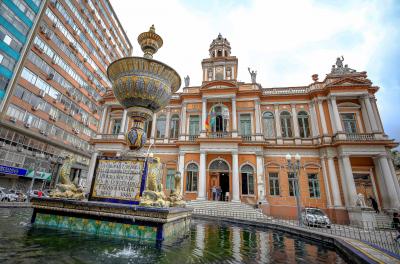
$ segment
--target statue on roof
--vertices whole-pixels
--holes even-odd
[[[347,64],[346,64],[343,66],[344,57],[343,56],[336,58],[336,62],[335,65],[332,65],[331,74],[345,74],[352,73],[356,72],[356,70],[349,68]]]
[[[249,67],[248,66],[248,70],[251,76],[251,79],[252,83],[256,84],[254,83],[256,83],[256,79],[257,71],[251,71]]]
[[[190,84],[190,77],[187,75],[188,76],[184,77],[185,87],[188,87]]]

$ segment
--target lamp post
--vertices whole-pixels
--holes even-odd
[[[39,166],[40,160],[44,158],[44,154],[41,152],[32,152],[33,156],[36,157],[35,162],[33,168],[33,173],[31,182],[30,186],[28,190],[27,201],[30,202],[31,197],[31,193],[33,188],[36,176],[36,175],[38,172],[37,170]]]
[[[301,156],[297,153],[296,152],[295,158],[295,162],[292,162],[292,158],[291,154],[288,153],[286,156],[288,171],[294,175],[295,181],[294,190],[296,198],[297,214],[298,221],[300,226],[302,225],[301,213],[300,196],[300,183],[299,178],[301,165],[300,162]]]

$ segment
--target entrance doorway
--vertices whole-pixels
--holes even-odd
[[[228,164],[223,160],[215,160],[210,164],[209,171],[209,187],[210,191],[209,196],[209,200],[224,201],[230,201],[229,193],[230,195],[230,187],[229,168]]]

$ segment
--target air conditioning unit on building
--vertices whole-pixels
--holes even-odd
[[[39,133],[43,135],[45,134],[45,130],[41,130],[43,129],[39,130]]]
[[[54,114],[50,114],[49,117],[50,120],[55,120],[56,119],[56,115]]]
[[[14,123],[16,123],[16,118],[14,117],[10,117],[10,119],[9,120]]]
[[[40,89],[39,94],[38,96],[41,98],[44,98],[46,94],[47,93],[43,90],[41,90]]]
[[[76,113],[72,110],[70,110],[68,114],[71,116],[74,116],[75,114]]]
[[[44,136],[47,136],[45,137],[49,136],[49,132],[45,131]]]
[[[88,77],[89,81],[93,81],[93,76],[92,75],[88,75]]]
[[[54,73],[49,73],[47,77],[47,80],[53,80],[54,76]]]
[[[31,107],[33,108],[30,108],[34,111],[37,111],[39,109],[40,105],[38,104]]]
[[[48,30],[47,26],[45,24],[41,24],[43,25],[40,25],[40,32],[44,34],[46,34]]]
[[[29,122],[25,122],[24,125],[26,128],[30,128],[31,127],[31,123]]]
[[[53,28],[56,28],[57,27],[57,23],[55,22],[53,22],[52,25]]]
[[[48,30],[45,34],[45,38],[47,39],[51,39],[51,38],[53,34],[54,33],[50,30]]]

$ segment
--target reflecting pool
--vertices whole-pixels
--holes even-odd
[[[48,229],[30,226],[30,218],[32,211],[28,209],[8,209],[0,208],[0,263],[138,263],[142,264],[149,263],[308,263],[346,263],[334,250],[323,245],[294,237],[274,231],[252,228],[241,225],[234,225],[198,220],[193,220],[190,233],[186,238],[172,244],[163,244],[162,247],[157,248],[151,243],[130,240],[112,239],[105,237],[99,237],[60,230]]]

